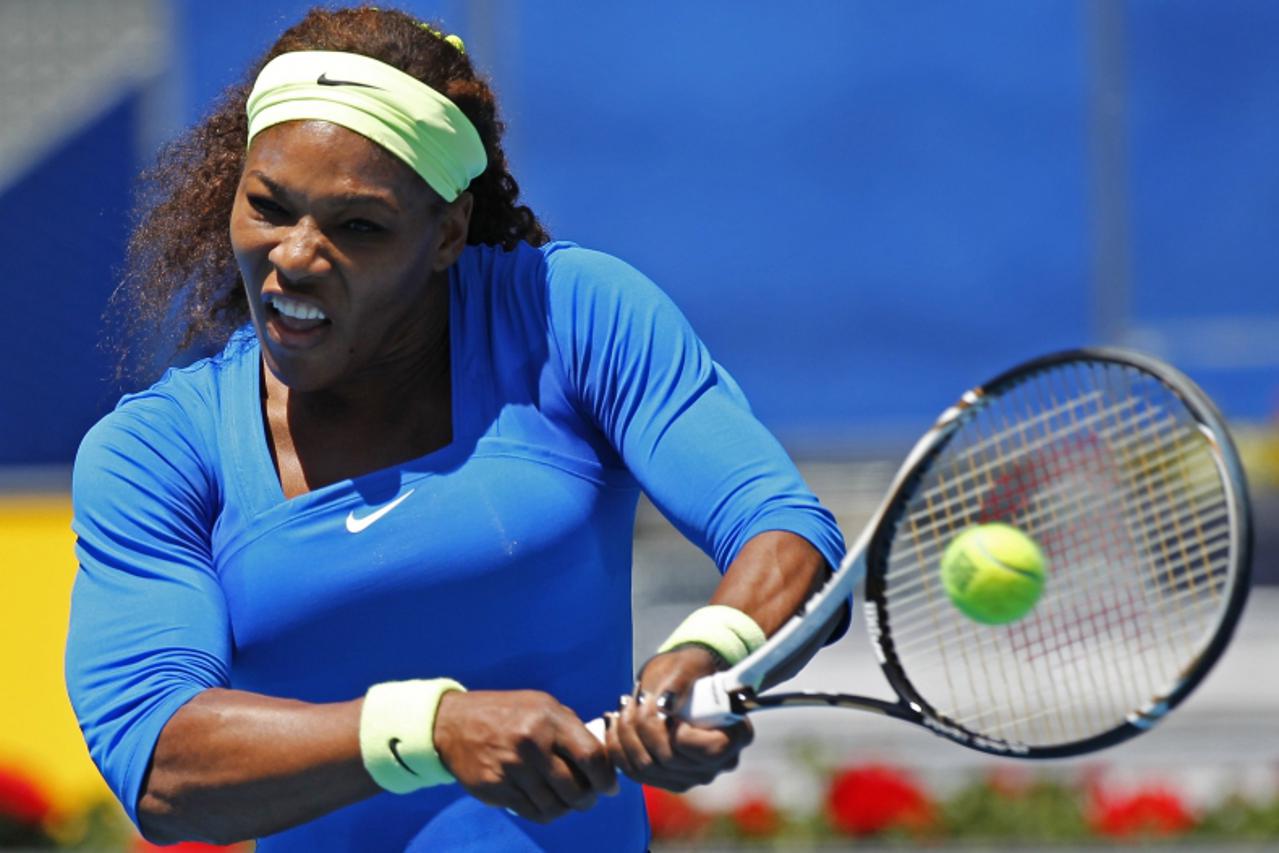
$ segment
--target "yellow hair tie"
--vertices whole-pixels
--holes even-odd
[[[446,35],[425,22],[419,22],[419,26],[427,32],[453,46],[460,53],[464,55],[466,54],[465,46],[463,41],[459,36],[452,34]]]

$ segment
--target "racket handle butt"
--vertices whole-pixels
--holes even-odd
[[[600,743],[605,743],[605,735],[607,728],[607,721],[602,717],[596,717],[585,724],[587,729],[598,739]]]
[[[692,687],[686,707],[681,715],[688,721],[697,725],[709,727],[725,727],[740,721],[743,717],[733,712],[731,696],[720,678],[712,676],[697,680]]]

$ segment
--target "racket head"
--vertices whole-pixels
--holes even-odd
[[[1228,644],[1247,598],[1252,546],[1251,518],[1243,470],[1222,418],[1208,397],[1188,378],[1154,358],[1118,349],[1094,348],[1059,352],[1021,364],[969,392],[941,419],[927,448],[900,476],[866,548],[865,610],[883,672],[903,702],[937,733],[983,752],[1029,758],[1065,757],[1101,749],[1140,734],[1184,700],[1205,677]],[[952,537],[970,525],[995,521],[1013,524],[1036,538],[1048,559],[1044,594],[1030,615],[1005,626],[989,626],[969,621],[949,601],[939,578],[940,556]]]

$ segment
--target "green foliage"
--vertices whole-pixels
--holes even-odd
[[[1083,841],[1093,837],[1085,818],[1085,798],[1080,788],[1047,778],[1035,780],[1019,790],[1002,790],[987,779],[965,786],[941,804],[943,833],[946,837],[972,841],[991,841],[1031,843],[1057,843]]]
[[[63,847],[68,849],[90,851],[127,850],[133,846],[135,837],[134,829],[117,803],[113,800],[100,802],[69,819],[58,828],[57,836]]]
[[[1192,837],[1207,840],[1236,840],[1240,841],[1279,840],[1279,796],[1268,802],[1253,802],[1237,794],[1232,794],[1217,807],[1205,815],[1192,833]]]

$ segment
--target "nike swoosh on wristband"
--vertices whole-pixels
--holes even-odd
[[[410,489],[391,502],[380,507],[364,517],[357,517],[353,510],[349,512],[346,521],[346,529],[351,533],[359,533],[366,529],[391,511],[410,496],[414,490]]]
[[[388,747],[397,763],[401,766],[408,772],[417,777],[419,774],[410,767],[405,762],[401,757],[398,751],[398,746],[401,741],[399,737],[391,737],[388,742]]]
[[[341,80],[336,80],[328,78],[326,73],[322,73],[316,80],[317,85],[330,86],[351,86],[375,89],[381,88],[374,85],[355,81]]]

